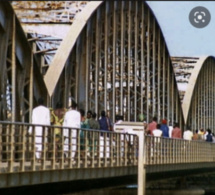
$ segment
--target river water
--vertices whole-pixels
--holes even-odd
[[[78,192],[73,193],[63,194],[61,195],[137,195],[137,185],[131,185],[129,186],[125,186],[114,188],[110,188],[96,189]],[[173,190],[167,190],[169,189],[163,190],[148,190],[146,191],[146,195],[204,195],[215,195],[215,191],[207,191],[207,193],[204,189],[198,188],[187,188],[189,189]]]
[[[82,191],[81,188],[79,191],[73,192],[74,191],[72,186],[71,185],[67,186],[62,186],[63,185],[58,186],[57,184],[53,185],[54,184],[51,185],[46,185],[42,187],[41,186],[33,187],[35,188],[29,187],[24,187],[19,189],[13,190],[12,189],[0,190],[0,195],[19,195],[17,194],[24,195],[137,195],[137,185],[119,186],[118,187],[93,189],[83,190],[86,189],[84,185],[83,185]],[[207,186],[205,192],[203,188],[199,187],[189,187],[185,189],[176,190],[172,189],[147,189],[146,191],[146,195],[215,195],[215,186]],[[64,187],[62,188],[65,190],[59,189],[61,188],[60,186]],[[213,190],[207,190],[211,188],[212,189],[213,187]]]

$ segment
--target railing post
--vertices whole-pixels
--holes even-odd
[[[7,130],[8,130],[7,133],[9,136],[9,153],[8,166],[9,170],[7,171],[12,172],[13,172],[14,164],[14,159],[15,143],[15,138],[14,140],[15,132],[15,125],[13,124],[9,124]]]
[[[146,176],[145,165],[145,153],[144,146],[145,144],[144,127],[142,131],[141,129],[139,132],[139,147],[138,164],[138,195],[145,195],[145,185],[146,181],[145,180]]]

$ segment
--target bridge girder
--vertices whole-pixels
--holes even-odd
[[[1,17],[0,22],[0,38],[1,42],[0,53],[0,66],[1,70],[0,79],[0,120],[11,121],[19,121],[26,122],[30,120],[30,114],[34,104],[34,100],[36,100],[39,96],[43,96],[47,99],[47,92],[45,84],[41,75],[38,68],[29,44],[27,40],[20,24],[9,2],[5,1],[0,2],[0,13]]]

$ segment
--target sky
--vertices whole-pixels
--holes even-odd
[[[215,56],[215,1],[147,1],[148,5],[152,10],[162,30],[169,52],[171,56],[185,56],[189,57],[208,56]],[[211,18],[210,22],[206,27],[202,28],[197,28],[192,25],[189,20],[189,14],[191,10],[197,6],[201,6],[206,8],[210,12]]]

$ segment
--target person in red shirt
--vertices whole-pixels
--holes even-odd
[[[154,116],[152,122],[148,124],[147,134],[149,135],[153,135],[152,131],[155,129],[156,129],[157,125],[157,117]]]
[[[182,132],[180,128],[179,129],[179,124],[177,123],[176,122],[172,131],[172,138],[182,138]]]

